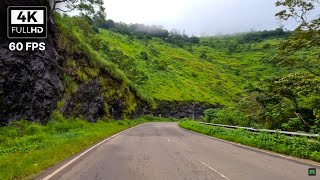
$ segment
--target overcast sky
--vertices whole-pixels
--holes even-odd
[[[141,23],[149,25],[160,25],[169,30],[174,29],[172,28],[179,29],[182,33],[184,29],[187,35],[204,35],[227,34],[238,32],[244,32],[252,30],[267,30],[274,29],[280,26],[280,21],[273,15],[280,10],[275,5],[276,0],[104,0],[108,19],[111,19],[117,22],[121,21],[127,23]],[[291,29],[294,27],[295,23],[291,22],[292,23],[283,23],[287,29]]]

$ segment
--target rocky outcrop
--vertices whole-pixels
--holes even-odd
[[[207,109],[212,108],[218,108],[221,106],[217,104],[216,105],[212,105],[207,103],[198,102],[184,101],[186,102],[176,101],[159,101],[157,104],[157,108],[149,113],[153,114],[155,116],[167,117],[165,118],[171,117],[179,119],[183,118],[196,119],[200,119],[201,116],[203,116],[203,112]]]
[[[129,90],[131,88],[125,87],[123,83],[111,77],[107,74],[105,72],[101,71],[100,77],[86,82],[80,82],[76,91],[70,95],[65,94],[64,98],[61,100],[65,102],[63,106],[60,110],[65,116],[72,116],[77,117],[81,116],[90,122],[96,122],[99,118],[104,119],[115,119],[115,120],[127,118],[136,118],[148,112],[149,105],[136,97],[134,93]]]
[[[67,101],[66,105],[64,106],[63,113],[68,116],[72,115],[76,116],[80,116],[81,115],[87,120],[90,122],[95,122],[98,118],[102,117],[105,113],[104,101],[103,97],[101,93],[101,89],[99,81],[96,79],[83,84],[79,86],[77,90]]]
[[[27,52],[23,51],[9,51],[8,45],[11,40],[7,39],[5,31],[1,23],[0,44],[0,124],[6,123],[12,120],[21,119],[25,119],[33,121],[40,121],[45,123],[52,111],[55,107],[63,89],[62,83],[60,79],[61,69],[59,66],[59,56],[56,50],[54,42],[54,37],[55,30],[52,24],[49,23],[48,39],[43,40],[46,44],[46,51],[40,51]],[[49,6],[46,1],[38,0],[30,0],[26,1],[18,0],[5,0],[0,2],[1,21],[3,22],[6,15],[6,7],[10,5],[20,6],[35,5],[40,5]],[[19,40],[19,42],[30,41],[35,41],[33,40]]]

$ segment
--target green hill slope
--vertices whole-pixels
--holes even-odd
[[[159,38],[145,39],[138,39],[108,30],[100,29],[99,36],[106,47],[99,50],[104,57],[117,64],[128,76],[133,81],[148,95],[158,100],[199,101],[213,104],[230,105],[244,95],[244,90],[248,82],[255,83],[271,76],[278,76],[287,70],[281,69],[269,62],[274,53],[277,45],[281,40],[280,38],[274,39],[267,39],[257,43],[247,43],[235,48],[235,52],[231,52],[222,45],[232,42],[235,38],[202,38],[200,43],[187,46],[183,48],[166,42]],[[130,69],[129,64],[136,70]],[[207,45],[209,42],[215,46]],[[142,75],[144,81],[140,81]]]
[[[298,129],[309,131],[312,127],[302,121],[300,117],[305,117],[307,122],[313,126],[318,110],[317,82],[319,78],[309,73],[305,68],[296,65],[287,67],[279,66],[279,63],[288,62],[292,59],[301,60],[313,58],[319,49],[313,48],[294,53],[284,57],[277,55],[279,44],[292,34],[279,29],[272,31],[253,32],[226,36],[196,38],[178,34],[156,35],[150,33],[130,31],[130,28],[125,31],[116,26],[115,28],[99,29],[91,22],[79,17],[60,17],[55,19],[61,32],[59,44],[65,52],[64,56],[66,60],[64,82],[66,86],[66,94],[79,95],[77,85],[86,84],[79,90],[85,90],[93,84],[99,84],[103,87],[101,93],[105,101],[102,105],[105,118],[111,118],[134,117],[138,114],[149,114],[180,118],[187,117],[192,118],[194,114],[198,118],[203,115],[203,110],[211,108],[219,108],[205,112],[205,120],[219,123],[234,124],[246,126],[262,126],[268,128]],[[156,107],[149,110],[143,109],[147,104]],[[75,105],[76,113],[86,108],[79,108]],[[121,112],[114,113],[115,109]],[[70,47],[70,43],[76,44]],[[63,107],[69,107],[67,103]]]

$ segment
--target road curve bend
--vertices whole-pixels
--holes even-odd
[[[103,143],[58,172],[54,173],[56,169],[62,166],[61,164],[49,169],[35,179],[43,179],[50,176],[50,179],[75,180],[181,180],[277,180],[307,180],[320,179],[320,170],[318,166],[318,176],[308,176],[308,168],[313,167],[310,165],[290,160],[254,150],[249,149],[194,133],[185,130],[178,127],[177,123],[168,122],[170,123],[147,123],[126,131]]]

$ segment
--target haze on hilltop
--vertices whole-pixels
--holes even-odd
[[[129,23],[142,23],[148,25],[160,25],[169,30],[176,29],[182,33],[184,32],[188,35],[205,35],[228,34],[232,33],[265,30],[275,29],[283,25],[288,29],[291,30],[296,26],[296,22],[288,22],[284,23],[279,21],[274,15],[280,10],[275,4],[276,0],[193,0],[137,0],[133,1],[129,0],[105,0],[105,5],[107,13],[107,18],[115,21]]]

